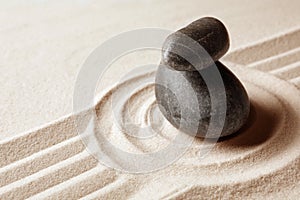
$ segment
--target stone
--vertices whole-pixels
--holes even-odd
[[[206,68],[201,71],[201,75],[198,71],[178,71],[160,64],[156,76],[155,93],[157,102],[160,110],[167,120],[174,126],[189,134],[195,135],[198,137],[208,137],[212,138],[217,137],[220,135],[205,135],[212,116],[223,117],[221,113],[215,112],[211,108],[211,99],[207,85],[202,76],[203,73],[209,74],[213,67],[211,66]],[[226,96],[225,109],[226,113],[222,113],[226,120],[220,136],[222,137],[227,136],[236,132],[244,125],[247,120],[250,110],[250,102],[246,90],[236,76],[225,66],[221,62],[217,61],[215,64],[215,69],[218,69],[223,80]],[[212,90],[217,90],[219,86],[216,84]],[[185,117],[182,119],[182,112],[185,112]],[[184,125],[180,127],[181,119]],[[221,97],[218,101],[222,101]]]
[[[205,17],[197,20],[185,27],[168,36],[162,47],[162,59],[161,63],[167,65],[176,70],[185,71],[193,71],[202,69],[212,65],[216,61],[220,59],[227,51],[229,48],[229,36],[227,31],[223,23],[217,19],[212,17]],[[192,59],[196,59],[195,56],[200,55],[200,62],[197,63],[197,66],[194,66],[186,60]],[[199,44],[203,48],[201,49],[198,48]],[[190,59],[185,59],[184,55],[185,55]],[[190,51],[194,51],[194,54]]]

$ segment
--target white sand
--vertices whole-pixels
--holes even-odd
[[[113,3],[116,7],[99,3],[79,3],[64,7],[65,3],[35,3],[19,6],[12,4],[1,7],[4,18],[1,18],[1,69],[0,89],[3,94],[0,98],[1,108],[1,134],[4,138],[0,143],[0,199],[20,198],[80,198],[90,199],[98,197],[155,199],[162,198],[235,198],[298,199],[300,188],[300,123],[300,91],[286,81],[294,83],[300,87],[299,45],[299,18],[297,1],[288,3],[271,1],[267,2],[254,1],[250,6],[243,3],[233,5],[231,1],[227,1],[218,7],[215,2],[196,6],[177,1],[171,4],[149,1],[142,2],[129,1],[119,4]],[[231,34],[232,44],[232,52],[224,59],[231,68],[243,81],[251,99],[255,112],[252,116],[252,123],[236,137],[219,143],[211,154],[203,160],[198,160],[197,148],[201,141],[196,141],[188,152],[178,161],[164,170],[142,175],[125,174],[100,165],[86,150],[76,133],[72,116],[48,124],[40,128],[35,127],[71,112],[72,90],[77,71],[88,54],[98,45],[113,34],[136,27],[157,26],[174,29],[180,25],[207,14],[216,16],[224,20]],[[152,151],[156,148],[157,140],[139,144],[144,150],[138,149],[136,141],[130,141],[125,137],[115,137],[114,134],[125,135],[120,132],[108,132],[112,142],[129,151]],[[153,97],[149,86],[149,91],[138,93],[133,100],[133,116],[144,118],[147,108],[138,112],[143,98]],[[250,67],[268,72],[287,80],[283,81],[266,74],[246,68]],[[108,16],[118,10],[119,15],[110,18],[109,22],[101,16]],[[110,112],[99,109],[97,114],[109,116]],[[108,131],[113,124],[108,120],[104,122]],[[145,10],[150,7],[157,8],[146,14]],[[130,66],[134,62],[129,59],[126,66]],[[98,106],[106,102],[100,99]],[[267,4],[271,6],[267,9],[263,6]],[[255,40],[263,41],[256,45]],[[173,132],[162,132],[167,135]],[[125,69],[119,71],[124,74]],[[161,148],[166,141],[162,141]],[[240,64],[237,68],[234,63]],[[23,130],[28,132],[20,134]],[[136,10],[137,14],[131,11]]]

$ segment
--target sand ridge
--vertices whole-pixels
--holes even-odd
[[[226,56],[225,60],[244,65],[273,74],[281,78],[291,82],[300,88],[300,62],[299,64],[300,56],[300,43],[298,38],[300,38],[300,27],[295,27],[276,36],[264,41],[260,42],[256,44],[246,46],[230,53],[230,54]]]

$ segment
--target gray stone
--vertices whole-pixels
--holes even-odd
[[[189,134],[195,134],[192,130],[197,130],[196,136],[201,137],[205,137],[210,120],[212,115],[222,116],[222,113],[214,112],[211,108],[211,100],[207,86],[201,74],[197,71],[178,71],[160,64],[156,75],[155,94],[159,108],[168,121],[177,128],[179,128]],[[244,125],[248,117],[250,109],[250,104],[248,96],[243,86],[234,74],[225,66],[219,62],[215,62],[217,67],[223,80],[226,94],[226,114],[225,123],[222,131],[221,136],[226,136],[236,132]],[[207,67],[201,72],[208,72],[214,68],[212,67]],[[184,121],[184,126],[180,127],[180,120]],[[185,119],[182,119],[182,112],[185,112]],[[216,89],[221,86],[215,85]],[[192,126],[197,126],[196,129]],[[193,99],[193,94],[195,98]]]
[[[200,55],[200,61],[197,66],[197,69],[202,69],[211,65],[225,54],[229,48],[229,38],[228,33],[225,27],[222,22],[217,19],[210,17],[206,17],[200,19],[193,22],[187,26],[168,36],[163,46],[162,59],[161,63],[167,65],[176,70],[185,71],[196,71],[195,66],[191,65],[187,60],[194,59],[195,56]],[[191,43],[195,43],[201,46],[204,49],[196,49],[198,47],[192,48],[193,44]],[[184,55],[189,56],[189,59],[185,59]],[[194,53],[191,51],[196,51]]]

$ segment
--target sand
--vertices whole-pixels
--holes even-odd
[[[281,199],[287,195],[293,200],[299,195],[300,133],[300,106],[298,102],[300,91],[294,86],[284,81],[261,72],[231,63],[225,62],[240,77],[248,92],[252,102],[252,111],[248,125],[242,129],[238,135],[230,139],[219,142],[206,158],[200,159],[199,152],[203,140],[195,139],[192,145],[184,155],[174,163],[164,169],[149,173],[136,175],[122,172],[101,165],[85,148],[77,134],[74,118],[86,114],[73,115],[40,129],[1,143],[1,149],[6,152],[6,159],[1,158],[1,182],[0,194],[2,199],[17,198],[76,198],[83,197],[87,199],[98,197],[103,198],[129,197],[136,198],[193,198],[263,198]],[[157,111],[153,91],[153,84],[145,85],[130,96],[122,90],[138,83],[138,80],[156,76],[154,72],[149,72],[130,79],[105,93],[96,106],[99,125],[97,134],[102,134],[114,145],[128,152],[141,153],[156,151],[172,141],[174,133],[183,135],[168,124],[154,137],[144,140],[138,140],[130,139],[125,133],[130,130],[116,129],[110,104],[111,90],[115,90],[116,95],[132,99],[124,107],[132,107],[131,117],[136,117],[145,121],[150,114],[149,123],[152,123],[151,117]],[[150,99],[146,107],[143,99]]]
[[[287,2],[279,0],[269,0],[263,1],[255,0],[244,3],[237,0],[222,1],[218,0],[213,0],[205,3],[197,0],[192,0],[188,2],[176,0],[171,3],[158,0],[127,0],[123,2],[113,1],[76,1],[71,3],[67,0],[57,1],[42,1],[30,0],[25,3],[13,1],[1,2],[0,31],[0,71],[1,75],[0,84],[1,95],[0,100],[0,117],[6,120],[0,120],[0,133],[2,138],[8,138],[58,119],[72,112],[72,100],[76,76],[80,68],[90,53],[103,42],[115,35],[125,31],[146,27],[159,27],[171,30],[175,30],[202,16],[214,16],[221,19],[229,30],[231,43],[230,51],[235,51],[242,47],[246,47],[256,42],[265,40],[280,33],[285,33],[299,26],[299,0],[294,0]],[[144,59],[138,58],[139,64],[145,64]],[[115,75],[124,74],[120,69]],[[133,67],[127,64],[127,68]],[[152,8],[150,13],[148,8]],[[151,63],[155,63],[153,58]]]
[[[298,199],[300,188],[300,107],[299,103],[300,93],[298,87],[300,87],[299,40],[300,27],[297,27],[297,14],[293,17],[293,7],[297,10],[295,6],[280,7],[280,2],[272,2],[272,10],[259,9],[264,3],[257,2],[246,9],[243,5],[233,6],[227,10],[219,9],[214,13],[227,20],[232,34],[233,46],[230,52],[223,60],[243,82],[251,99],[252,111],[249,123],[237,136],[218,143],[210,154],[203,159],[198,159],[199,147],[203,141],[195,140],[190,149],[177,161],[164,169],[150,173],[135,175],[114,170],[99,163],[86,149],[76,131],[74,119],[82,115],[68,115],[58,120],[50,121],[70,112],[72,106],[67,106],[72,93],[67,93],[71,88],[79,63],[97,44],[92,43],[100,36],[98,31],[92,31],[95,26],[86,26],[81,29],[75,25],[77,21],[69,18],[75,14],[70,11],[48,20],[48,15],[39,12],[32,6],[28,23],[37,23],[36,28],[26,29],[26,25],[22,26],[22,19],[15,18],[11,26],[8,22],[3,29],[4,47],[9,47],[3,59],[14,58],[17,54],[19,59],[6,62],[3,71],[7,72],[4,77],[14,76],[16,80],[24,81],[14,85],[14,81],[7,78],[1,79],[3,91],[7,91],[0,101],[4,108],[0,116],[4,118],[1,133],[4,137],[0,142],[1,155],[0,160],[0,199],[27,198],[36,199],[73,198],[94,199],[98,198],[169,199],[193,198],[197,199],[218,198],[229,199],[233,197],[243,199],[261,198],[270,199]],[[107,103],[111,96],[99,87],[100,94],[96,105],[98,118],[105,126],[97,128],[106,134],[112,143],[127,151],[141,153],[154,151],[168,143],[176,131],[167,123],[165,129],[160,131],[157,137],[147,142],[129,140],[122,131],[116,129],[111,117],[111,110]],[[132,108],[131,116],[146,123],[151,123],[151,116],[155,112],[155,100],[153,96],[153,84],[143,86],[133,95],[127,95],[131,103],[122,105]],[[173,28],[194,18],[196,10],[188,14],[179,11],[176,16],[169,10],[182,4],[175,2],[171,7],[163,3],[154,15],[168,11],[160,25],[167,24],[168,28]],[[266,16],[256,23],[263,25],[267,17],[281,16],[273,26],[253,32],[245,31],[250,28],[236,21],[236,15],[242,13],[248,23]],[[63,34],[54,31],[44,34],[42,24],[34,17],[39,14],[44,22],[56,30],[61,29]],[[52,63],[66,57],[66,48],[70,48],[73,59],[59,63]],[[26,6],[8,5],[17,16]],[[85,28],[89,29],[89,40],[77,33],[76,28],[81,31]],[[118,33],[119,29],[112,28],[101,35],[102,41],[113,32]],[[46,13],[53,9],[58,13],[63,12],[59,5],[51,4]],[[75,4],[72,10],[77,14],[81,8],[83,13],[89,9]],[[142,24],[141,20],[123,25],[129,28]],[[100,8],[96,7],[89,15],[82,15],[90,20]],[[37,42],[24,39],[37,30],[35,37]],[[159,23],[151,20],[154,16],[143,17],[150,25]],[[128,84],[120,83],[116,92],[121,92],[121,88],[127,88]],[[141,79],[154,76],[155,72],[148,74],[140,74]],[[56,22],[63,16],[74,22]],[[211,6],[207,5],[202,8],[204,13],[213,8],[213,2]],[[66,45],[59,50],[53,45],[61,42]],[[59,39],[54,42],[47,43],[47,37]],[[289,17],[277,8],[289,10]],[[49,53],[61,52],[49,60]],[[112,86],[107,82],[103,87],[110,91]],[[37,63],[45,65],[34,70]],[[135,85],[137,79],[131,79],[130,84]],[[107,4],[102,7],[103,11],[111,6]],[[44,47],[47,51],[35,54]],[[14,28],[21,33],[14,35]],[[79,18],[79,24],[87,19]],[[147,6],[156,4],[147,1]],[[126,60],[127,65],[132,65],[131,61]],[[48,120],[48,124],[37,127]],[[120,19],[116,18],[114,23],[119,23]],[[125,3],[117,6],[125,8]],[[39,55],[34,60],[31,55]],[[79,42],[76,36],[84,40]],[[68,33],[73,36],[68,40]],[[257,11],[254,15],[251,9]],[[22,66],[27,58],[27,64]],[[77,67],[62,67],[65,65]],[[125,9],[123,15],[128,14]],[[66,23],[72,26],[65,27]]]

